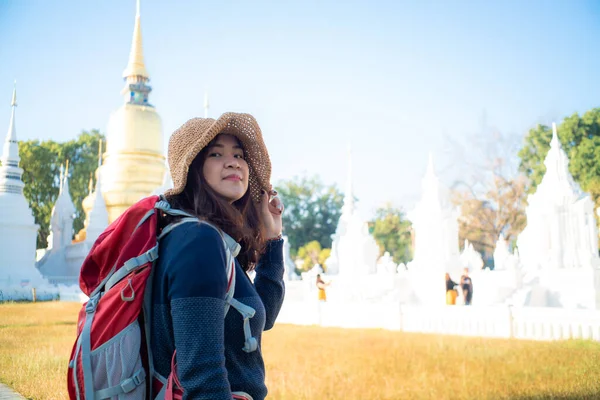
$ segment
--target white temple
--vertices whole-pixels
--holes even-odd
[[[461,268],[461,261],[459,257],[458,238],[458,222],[459,210],[451,204],[447,191],[440,183],[435,173],[432,155],[430,153],[427,170],[422,182],[422,196],[412,212],[408,213],[407,217],[412,223],[414,234],[414,259],[407,265],[410,283],[421,304],[444,304],[445,300],[444,277],[445,272],[458,275]]]
[[[51,214],[51,231],[48,237],[48,247],[42,258],[37,263],[37,268],[50,282],[55,284],[74,285],[78,284],[80,267],[96,239],[108,225],[108,215],[101,190],[101,179],[97,179],[95,191],[91,194],[93,201],[85,223],[86,236],[84,240],[77,242],[73,241],[73,222],[75,210],[69,191],[68,176],[68,167],[63,175],[61,166],[60,186],[59,193]]]
[[[69,164],[67,160],[67,167],[63,174],[63,168],[62,164],[59,183],[59,193],[51,214],[50,226],[51,230],[48,239],[48,249],[59,249],[71,244],[73,237],[73,222],[75,217],[76,209],[71,199],[68,181]]]
[[[2,239],[0,246],[2,257],[0,257],[0,301],[28,299],[32,298],[32,288],[36,288],[39,298],[53,298],[57,290],[52,290],[35,267],[36,242],[38,227],[34,222],[34,218],[27,201],[23,194],[24,184],[22,180],[23,169],[19,167],[20,160],[17,140],[15,115],[17,104],[16,87],[13,92],[11,105],[12,111],[7,135],[4,143],[2,155],[0,159],[0,235]]]
[[[473,244],[466,239],[465,238],[463,250],[459,257],[461,262],[461,266],[468,269],[470,271],[478,271],[483,268],[484,264],[481,254],[475,250]]]
[[[513,270],[519,267],[519,259],[518,252],[516,248],[512,254],[510,251],[508,242],[501,233],[496,243],[495,249],[493,254],[494,262],[494,271],[498,271]]]
[[[290,246],[288,238],[286,235],[283,235],[284,245],[283,244],[284,267],[284,280],[288,281],[291,280],[296,280],[300,278],[295,271],[295,264],[291,256],[290,251]]]
[[[105,202],[102,194],[101,181],[102,181],[100,176],[98,176],[93,194],[93,200],[92,207],[86,218],[85,225],[86,232],[87,232],[85,240],[89,243],[93,244],[95,241],[106,228],[108,224],[109,217]],[[101,175],[101,169],[98,174]]]
[[[40,271],[53,283],[75,284],[78,282],[79,270],[93,243],[106,227],[126,209],[140,199],[155,192],[159,194],[172,187],[172,181],[166,170],[163,148],[162,130],[160,118],[148,98],[151,89],[148,85],[149,75],[144,63],[141,30],[140,2],[138,0],[132,40],[128,63],[123,75],[125,82],[125,87],[122,93],[125,98],[124,104],[110,116],[107,132],[106,152],[99,159],[99,166],[96,172],[96,189],[87,196],[83,203],[86,216],[84,227],[73,242],[73,215],[75,211],[68,188],[68,172],[61,180],[61,190],[52,213],[51,230],[48,249],[37,264]]]
[[[362,276],[363,275],[373,274],[377,272],[377,261],[379,254],[379,248],[373,237],[369,234],[367,223],[361,219],[360,215],[356,209],[354,199],[354,195],[352,187],[352,176],[351,153],[349,150],[348,163],[348,176],[342,212],[335,233],[332,237],[333,241],[332,244],[331,255],[326,261],[328,275]]]
[[[600,260],[598,254],[598,232],[594,212],[594,203],[590,196],[582,191],[574,181],[568,170],[569,161],[559,141],[555,124],[553,124],[553,134],[549,151],[545,159],[546,172],[535,193],[528,197],[527,218],[527,225],[517,240],[521,263],[529,279],[530,294],[524,299],[526,305],[600,309]]]

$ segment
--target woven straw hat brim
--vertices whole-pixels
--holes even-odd
[[[245,158],[249,167],[249,190],[254,201],[259,202],[261,198],[261,190],[270,190],[271,165],[269,155],[263,140],[261,130],[253,116],[249,114],[229,112],[222,115],[216,120],[209,118],[193,118],[189,120],[173,133],[169,141],[168,154],[169,167],[174,186],[164,194],[169,195],[175,195],[180,193],[184,190],[190,165],[202,149],[219,134],[230,134],[239,139],[244,149]]]

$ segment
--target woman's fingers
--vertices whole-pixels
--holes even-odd
[[[269,197],[269,193],[263,190],[261,191],[262,195],[260,206],[262,212],[264,213],[268,213],[270,212]]]
[[[270,201],[269,204],[269,211],[275,214],[280,214],[283,212],[284,206],[281,200],[277,197],[273,197]]]
[[[263,211],[267,211],[272,214],[276,215],[280,215],[283,211],[284,206],[282,202],[277,196],[278,192],[273,189],[268,192],[263,191],[263,199],[267,199],[265,200],[263,206]],[[272,197],[269,201],[269,199],[272,195]]]

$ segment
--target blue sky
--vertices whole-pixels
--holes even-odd
[[[449,142],[467,143],[474,136],[489,135],[492,130],[520,137],[538,122],[547,123],[600,105],[600,3],[592,1],[345,1],[176,1],[142,0],[142,27],[145,58],[153,89],[150,99],[162,117],[165,145],[171,132],[192,116],[202,116],[204,92],[209,91],[212,118],[226,111],[252,112],[261,126],[272,157],[274,182],[306,173],[320,175],[323,181],[344,188],[346,177],[346,150],[349,143],[353,150],[354,190],[365,218],[386,200],[410,210],[420,196],[420,181],[426,167],[428,152],[433,152],[440,178],[449,186],[464,167],[463,159]],[[0,0],[0,100],[0,124],[8,126],[13,79],[18,79],[17,133],[20,139],[70,140],[83,129],[98,128],[105,132],[109,114],[121,105],[122,72],[127,63],[135,15],[135,0],[69,1]],[[467,153],[478,150],[466,144]]]

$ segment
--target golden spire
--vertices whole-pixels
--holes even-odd
[[[137,0],[137,6],[135,23],[131,48],[129,57],[129,61],[127,66],[123,73],[123,78],[139,76],[146,78],[150,78],[145,66],[143,53],[141,29],[140,14],[140,0]]]
[[[90,176],[88,188],[88,195],[91,195],[93,190],[93,173],[90,172]]]

